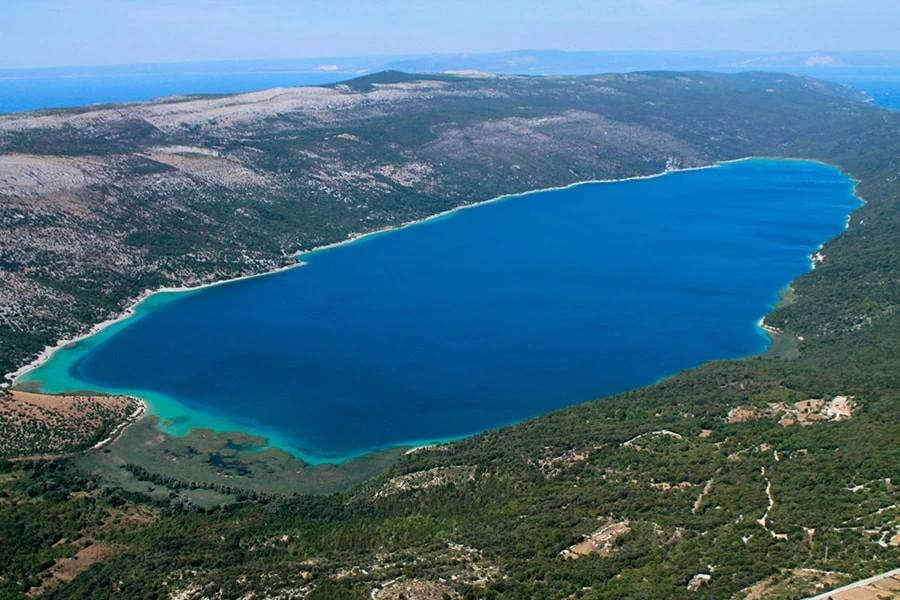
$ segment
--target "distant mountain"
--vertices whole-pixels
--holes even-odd
[[[386,68],[410,72],[437,72],[468,69],[495,73],[545,75],[572,75],[653,70],[705,70],[727,72],[754,70],[778,71],[813,75],[829,79],[853,73],[878,73],[900,77],[900,52],[828,52],[824,51],[772,53],[726,51],[720,52],[632,52],[628,51],[578,52],[547,50],[521,50],[508,52],[481,54],[442,54],[393,60],[386,63]]]

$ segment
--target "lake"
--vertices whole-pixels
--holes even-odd
[[[742,357],[763,351],[769,341],[757,324],[789,281],[812,268],[809,255],[845,228],[849,213],[860,205],[850,180],[832,167],[806,161],[750,160],[645,179],[589,184],[510,197],[419,224],[303,256],[304,266],[189,292],[152,295],[133,316],[55,354],[51,360],[18,381],[44,381],[44,391],[89,390],[135,394],[147,399],[165,430],[178,434],[200,426],[223,431],[242,430],[268,437],[270,443],[310,462],[339,461],[378,449],[453,439],[509,424],[568,405],[643,386],[709,360]]]

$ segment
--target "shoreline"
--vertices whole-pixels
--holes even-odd
[[[149,404],[142,398],[135,396],[128,396],[136,401],[138,405],[134,412],[118,425],[113,430],[108,437],[98,442],[87,451],[92,451],[102,448],[118,439],[125,431],[129,427],[144,418],[149,413]]]
[[[97,334],[111,326],[139,315],[139,306],[149,298],[160,293],[194,293],[205,288],[227,284],[248,279],[272,275],[308,264],[303,258],[319,252],[363,241],[369,238],[413,226],[443,219],[463,210],[538,193],[564,190],[590,184],[623,182],[658,178],[673,173],[711,169],[730,164],[756,160],[811,162],[838,169],[843,175],[848,176],[838,167],[814,159],[748,156],[695,167],[667,169],[657,173],[627,177],[619,179],[595,179],[575,182],[562,186],[542,188],[511,194],[502,195],[482,201],[465,204],[425,217],[369,232],[349,234],[347,239],[319,246],[289,255],[296,262],[272,270],[203,284],[172,287],[163,287],[153,290],[145,290],[121,313],[91,327],[89,331],[74,338],[61,340],[53,346],[47,346],[34,360],[5,376],[9,383],[3,383],[3,387],[13,387],[20,383],[20,378],[45,364],[60,350]],[[774,334],[784,334],[765,323],[766,317],[778,307],[774,303],[767,314],[761,317],[756,325],[759,330],[772,346]],[[136,418],[122,423],[125,427],[149,414],[153,414],[152,405],[145,399],[132,393],[128,395],[137,399],[144,408]],[[320,462],[339,463],[354,459],[370,452],[336,460],[320,460],[287,451],[303,460],[315,464]],[[398,444],[391,448],[407,448],[411,451],[434,444],[436,439],[419,443],[409,442]],[[853,194],[861,203],[866,202],[855,193],[860,181],[847,177],[854,183]],[[811,269],[815,268],[814,256],[821,252],[823,241],[816,253],[810,255]],[[273,446],[271,435],[265,435],[268,447],[282,447],[280,444]],[[848,229],[852,220],[849,213],[844,231]],[[109,443],[118,437],[120,432],[102,443]],[[245,431],[236,425],[234,431]],[[440,440],[436,443],[445,443],[452,440]]]
[[[300,261],[299,257],[338,247],[355,243],[368,238],[441,219],[461,211],[528,195],[539,193],[565,190],[584,185],[608,183],[616,183],[657,178],[672,173],[695,171],[713,168],[727,164],[751,160],[766,160],[762,157],[747,157],[743,158],[716,162],[705,166],[669,169],[654,174],[633,176],[619,179],[595,179],[576,182],[562,186],[535,189],[511,194],[506,194],[485,200],[468,204],[464,204],[432,215],[366,233],[352,234],[345,240],[316,247],[310,250],[299,252],[292,256],[298,257],[299,264],[307,264]],[[238,278],[221,282],[236,281],[244,278]]]
[[[430,222],[447,217],[457,212],[527,195],[538,193],[564,190],[584,185],[604,183],[614,183],[657,178],[672,173],[695,171],[713,168],[723,165],[751,160],[766,160],[766,157],[752,157],[747,157],[715,162],[705,166],[668,169],[655,174],[634,176],[618,179],[595,179],[576,182],[562,186],[535,189],[512,194],[507,194],[481,201],[462,205],[425,217],[369,232],[350,234],[347,239],[318,246],[311,249],[290,254],[296,263],[260,273],[230,278],[203,284],[178,286],[144,290],[119,314],[92,326],[87,332],[74,337],[60,340],[52,346],[46,346],[33,360],[14,371],[4,375],[5,382],[1,385],[14,388],[19,378],[47,363],[57,351],[97,334],[108,327],[133,317],[139,305],[152,296],[159,293],[193,293],[203,289],[245,280],[272,275],[307,264],[301,257],[334,248],[353,244],[375,236]],[[806,160],[804,159],[782,159],[772,158],[772,160]]]
[[[119,439],[128,428],[142,420],[149,412],[150,407],[147,401],[137,396],[131,395],[117,395],[135,401],[137,405],[134,411],[126,417],[114,427],[107,437],[88,448],[80,450],[58,454],[39,454],[9,457],[7,461],[16,462],[35,460],[52,460],[83,455],[103,448]],[[62,399],[78,399],[77,396],[62,394],[35,394],[41,396],[51,396]],[[96,394],[87,398],[96,398],[104,395]],[[24,392],[29,395],[33,392]]]
[[[193,286],[163,287],[152,290],[144,290],[119,314],[94,325],[85,333],[72,338],[62,339],[52,346],[46,346],[35,359],[15,371],[3,375],[6,381],[3,385],[13,388],[17,383],[17,379],[45,364],[57,351],[95,335],[107,328],[137,315],[137,308],[151,296],[162,293],[172,293],[176,294],[197,292],[203,289],[243,280],[271,275],[303,265],[305,263],[297,262],[297,263],[280,267],[271,271],[222,280]]]

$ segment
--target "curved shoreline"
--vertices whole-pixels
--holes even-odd
[[[192,293],[207,288],[270,275],[305,265],[301,257],[314,254],[323,251],[364,241],[369,238],[448,217],[460,211],[531,194],[563,190],[585,185],[601,183],[611,183],[658,178],[671,173],[686,172],[714,168],[722,165],[752,160],[807,160],[805,159],[782,159],[774,157],[750,157],[715,162],[705,166],[671,169],[667,169],[656,174],[634,176],[617,179],[603,179],[579,181],[563,186],[540,188],[513,194],[506,194],[482,201],[458,206],[430,216],[369,232],[350,234],[346,240],[326,244],[292,254],[297,263],[277,268],[273,270],[191,286],[163,287],[152,290],[148,289],[143,291],[119,314],[92,326],[86,333],[58,341],[54,346],[46,346],[33,360],[14,371],[3,375],[7,386],[15,386],[19,378],[43,365],[59,350],[93,336],[111,326],[134,317],[140,304],[152,296],[161,293]]]
[[[103,448],[119,439],[127,429],[141,420],[147,415],[150,407],[146,400],[137,396],[114,395],[114,397],[129,399],[135,402],[136,406],[133,412],[127,415],[110,431],[108,436],[88,448],[84,448],[80,450],[55,454],[49,453],[12,456],[6,459],[15,462],[34,460],[48,460],[78,456]],[[32,403],[34,400],[22,400],[21,397],[16,398],[16,394],[22,394],[29,396],[45,397],[49,396],[62,401],[77,401],[85,398],[89,400],[104,397],[99,394],[85,397],[67,394],[35,394],[27,392],[13,391],[11,395],[20,402]]]
[[[129,396],[134,399],[138,405],[134,412],[130,415],[121,423],[115,427],[108,437],[95,444],[90,450],[97,450],[117,440],[124,433],[126,429],[146,416],[149,411],[149,405],[145,400],[137,396]]]
[[[122,314],[93,326],[89,332],[72,339],[60,341],[55,346],[45,348],[35,360],[7,376],[14,386],[18,384],[21,377],[43,365],[59,350],[97,334],[118,323],[140,316],[140,306],[152,296],[162,293],[193,293],[206,288],[274,274],[306,264],[303,258],[325,250],[364,241],[372,237],[445,218],[459,211],[532,194],[562,190],[594,183],[612,183],[657,178],[672,173],[716,168],[722,165],[753,160],[766,160],[814,162],[836,169],[834,165],[814,160],[771,157],[747,157],[726,161],[720,161],[704,166],[679,169],[668,169],[659,173],[615,179],[581,181],[566,185],[498,196],[484,201],[466,204],[426,217],[375,231],[350,235],[346,240],[324,245],[293,255],[297,262],[271,271],[217,281],[196,286],[164,287],[153,291],[145,290]],[[371,449],[352,456],[331,459],[309,456],[291,444],[287,447],[269,432],[255,431],[251,428],[243,427],[227,418],[223,420],[238,426],[224,431],[241,431],[267,438],[267,447],[278,447],[311,464],[324,463],[338,464],[375,452],[391,448],[416,448],[435,443],[446,443],[476,434],[472,433],[450,439],[409,441],[392,445],[387,448]],[[768,341],[767,347],[772,343],[771,328],[765,324],[765,317],[775,309],[774,303],[768,312],[757,322],[757,327]],[[854,184],[853,196],[862,201],[856,193],[857,181],[848,177]],[[151,402],[145,414],[154,414]],[[851,220],[849,214],[843,231],[849,227]],[[814,269],[815,261],[811,255],[810,260]],[[143,402],[150,402],[140,396],[136,396]],[[170,399],[181,404],[175,397]],[[134,391],[127,394],[135,397]]]

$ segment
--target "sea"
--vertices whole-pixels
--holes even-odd
[[[586,184],[504,198],[431,220],[298,257],[303,265],[277,273],[189,291],[155,294],[138,306],[133,316],[57,352],[51,360],[18,381],[43,382],[44,392],[87,390],[134,394],[147,399],[163,430],[182,435],[194,427],[253,433],[311,463],[338,462],[380,449],[455,439],[502,426],[572,404],[643,386],[707,361],[748,356],[765,350],[769,341],[758,324],[790,281],[811,269],[810,254],[845,229],[850,213],[862,203],[853,194],[854,182],[832,167],[808,161],[754,159],[642,179]]]

